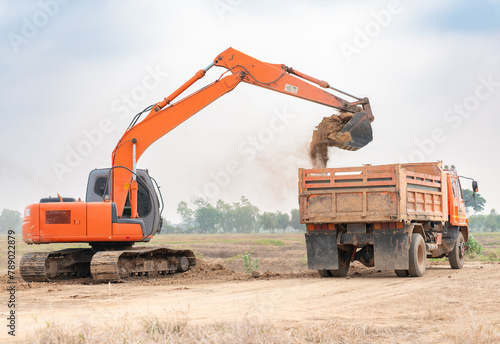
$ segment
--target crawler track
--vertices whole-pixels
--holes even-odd
[[[28,282],[35,281],[51,281],[81,277],[87,277],[90,273],[89,263],[94,253],[91,249],[65,249],[65,250],[46,252],[34,252],[25,254],[21,259],[20,264],[20,273],[23,279]]]
[[[33,253],[28,253],[22,256],[20,263],[20,273],[22,277],[25,281],[41,281],[39,282],[49,281],[46,271],[46,261],[50,253],[36,252],[31,252]]]
[[[91,270],[94,280],[102,282],[118,282],[134,276],[142,276],[161,275],[187,271],[189,267],[196,264],[196,259],[193,252],[189,250],[174,250],[158,247],[145,249],[137,247],[129,250],[119,251],[106,251],[96,253],[91,263]]]
[[[21,258],[20,267],[20,272],[23,279],[28,282],[45,282],[91,276],[96,282],[118,282],[134,276],[150,276],[170,274],[180,272],[184,272],[197,263],[194,253],[189,250],[174,250],[162,247],[133,247],[129,249],[113,251],[95,251],[91,249],[70,249],[48,252],[35,252],[26,254]]]

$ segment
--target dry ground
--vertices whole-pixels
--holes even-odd
[[[192,248],[201,258],[196,268],[186,273],[147,280],[138,279],[118,284],[94,284],[88,279],[62,283],[30,283],[18,282],[17,301],[18,319],[16,339],[21,342],[58,343],[108,342],[112,343],[187,342],[197,341],[209,343],[305,342],[402,343],[493,343],[500,342],[500,263],[481,261],[482,256],[466,263],[463,270],[452,270],[446,261],[428,262],[426,274],[421,278],[398,278],[390,271],[379,272],[354,263],[347,278],[335,279],[320,278],[315,272],[307,271],[303,233],[270,235],[176,235],[155,237],[154,244],[163,244],[169,241],[172,246]],[[258,258],[260,277],[245,274],[241,258],[245,251],[251,252],[253,258]],[[4,330],[0,332],[0,340],[11,343],[11,339]],[[29,250],[18,242],[19,251]],[[7,318],[5,305],[0,318]],[[486,242],[500,242],[497,237]],[[1,288],[6,288],[4,275]]]

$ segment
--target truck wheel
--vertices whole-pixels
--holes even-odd
[[[350,266],[351,257],[352,255],[352,251],[343,251],[345,250],[338,249],[338,253],[339,269],[337,270],[329,270],[330,273],[332,277],[346,277]]]
[[[455,245],[453,249],[449,254],[449,260],[450,266],[454,269],[460,269],[463,267],[465,258],[465,241],[462,233],[460,232],[459,231],[458,236]]]
[[[412,234],[410,247],[409,254],[409,269],[408,271],[410,276],[415,277],[420,277],[424,274],[426,266],[426,251],[425,244],[424,240],[420,234]]]
[[[409,275],[409,271],[407,270],[394,270],[396,275],[398,276],[396,277],[408,277]]]
[[[329,270],[318,270],[319,275],[322,277],[332,277]]]

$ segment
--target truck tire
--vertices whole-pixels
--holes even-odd
[[[420,277],[424,274],[426,266],[426,250],[425,243],[423,237],[419,234],[412,234],[410,247],[409,254],[409,269],[408,271],[410,276],[415,277]]]
[[[462,233],[460,232],[459,231],[458,236],[453,249],[449,254],[449,261],[451,268],[456,269],[460,269],[463,267],[465,258],[465,241]]]
[[[394,270],[396,275],[398,276],[396,277],[408,277],[409,275],[409,271],[407,270]]]
[[[318,270],[319,275],[322,277],[332,277],[329,271],[330,270]]]
[[[329,270],[331,276],[334,277],[346,277],[350,266],[352,251],[346,251],[339,249],[338,248],[338,253],[339,269],[337,270]]]

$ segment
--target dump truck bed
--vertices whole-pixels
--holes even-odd
[[[357,223],[427,221],[444,221],[448,219],[446,179],[440,162],[430,163],[395,164],[374,166],[368,165],[359,167],[312,169],[299,169],[299,195],[300,215],[302,223]]]

